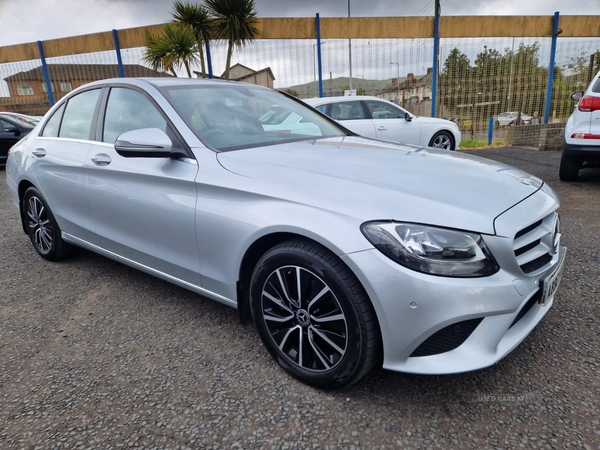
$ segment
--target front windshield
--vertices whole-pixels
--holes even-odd
[[[166,96],[185,122],[202,142],[215,149],[223,151],[277,144],[299,140],[336,137],[345,135],[341,129],[321,116],[313,109],[291,99],[275,90],[234,83],[227,85],[214,83],[216,85],[180,86],[173,86],[162,89]]]

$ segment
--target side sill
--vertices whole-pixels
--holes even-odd
[[[144,272],[161,279],[189,290],[193,292],[206,297],[230,307],[237,309],[237,302],[233,300],[202,288],[196,285],[187,282],[144,265],[104,249],[79,238],[63,232],[62,235],[63,240],[74,245],[84,248]]]

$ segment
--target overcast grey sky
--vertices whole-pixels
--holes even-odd
[[[168,22],[173,1],[169,0],[0,0],[0,46],[45,40],[82,34]],[[600,0],[442,0],[442,15],[553,15],[556,10],[563,15],[600,15]],[[346,17],[348,13],[348,0],[255,0],[259,17],[313,17],[317,12],[323,17]],[[350,0],[351,16],[400,16],[433,15],[434,0]]]

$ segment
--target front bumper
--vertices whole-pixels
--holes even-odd
[[[500,266],[500,270],[492,276],[477,278],[455,278],[435,276],[417,272],[399,265],[375,249],[344,255],[343,260],[355,273],[370,297],[378,318],[382,337],[384,358],[383,367],[395,371],[425,374],[449,374],[481,369],[497,362],[518,345],[535,327],[551,307],[560,277],[552,281],[564,264],[565,248],[560,246],[560,222],[557,216],[558,200],[554,192],[547,186],[542,186],[540,190],[497,217],[494,222],[496,235],[483,235],[486,244]],[[544,295],[543,286],[554,285],[554,290]]]
[[[378,318],[382,335],[384,356],[383,368],[395,371],[422,374],[446,374],[477,370],[494,364],[516,347],[533,329],[546,314],[553,303],[554,297],[548,298],[544,306],[537,301],[540,296],[540,281],[556,270],[556,266],[564,255],[565,248],[561,247],[554,265],[545,272],[529,279],[518,278],[502,270],[491,277],[464,279],[437,277],[414,272],[399,266],[375,249],[345,256],[344,260],[359,276],[374,305]],[[426,356],[414,356],[426,341],[438,333],[462,327],[469,323],[477,325],[460,345],[452,350]],[[360,268],[369,268],[365,273]],[[443,349],[445,338],[441,339]]]

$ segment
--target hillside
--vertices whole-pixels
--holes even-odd
[[[340,77],[332,79],[323,79],[323,96],[333,96],[344,95],[344,90],[349,88],[349,77]],[[390,79],[380,80],[370,80],[358,78],[352,78],[353,89],[359,89],[361,88],[365,90],[364,95],[374,95],[390,83]],[[278,88],[281,90],[291,89],[297,92],[300,98],[318,97],[318,81],[298,85],[290,86],[286,88]]]

